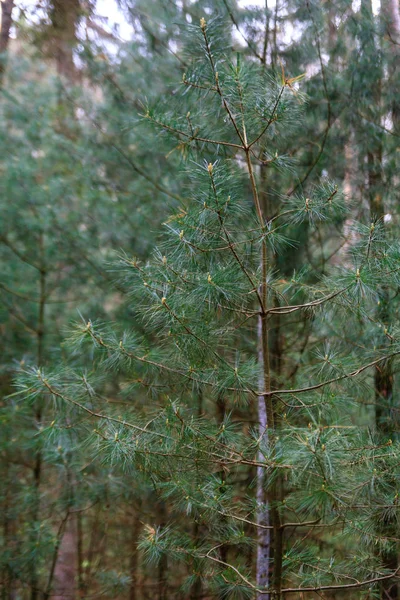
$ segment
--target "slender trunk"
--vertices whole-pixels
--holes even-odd
[[[270,486],[268,495],[269,505],[265,507],[264,519],[269,518],[268,525],[273,531],[272,557],[273,561],[273,571],[271,581],[274,590],[273,594],[274,600],[281,600],[281,595],[283,568],[283,532],[280,513],[278,505],[283,490],[279,475]],[[271,388],[271,376],[269,328],[267,309],[269,300],[267,279],[268,275],[269,261],[266,243],[262,244],[261,259],[261,271],[262,275],[261,292],[262,305],[258,330],[259,336],[260,384],[260,392],[269,392]],[[269,393],[259,397],[264,401],[264,409],[259,403],[259,427],[265,422],[265,426],[262,436],[269,435],[262,441],[271,443],[271,435],[276,431],[277,419],[276,408]],[[259,196],[250,154],[247,150],[246,158],[253,198],[261,228],[265,225],[266,217],[265,212],[266,208]],[[259,528],[258,539],[264,544],[268,542],[265,535],[265,529]],[[265,579],[266,565],[257,564],[261,573]],[[260,474],[260,485],[264,486],[264,474]],[[268,594],[259,594],[260,598],[268,598]],[[270,563],[271,557],[267,556]],[[266,546],[262,549],[266,552]],[[262,193],[266,194],[265,188]]]
[[[279,0],[276,0],[275,5],[274,17],[273,40],[273,45],[271,51],[271,66],[274,71],[277,67],[278,50],[277,45],[278,22]]]
[[[283,482],[282,475],[279,471],[275,476],[271,492],[273,503],[271,503],[271,522],[274,526],[273,535],[273,564],[274,570],[272,579],[274,586],[276,598],[280,598],[280,592],[282,585],[284,544],[284,530],[282,526],[282,518],[278,506],[281,502],[283,498]],[[270,324],[269,346],[271,377],[271,387],[276,388],[278,387],[282,363],[282,341],[280,317],[279,313],[272,316]],[[279,416],[275,410],[274,419],[275,431],[279,426]],[[273,301],[274,306],[279,306],[279,298],[274,294]]]
[[[36,453],[35,464],[33,474],[34,497],[33,502],[32,527],[38,522],[40,507],[40,488],[42,464],[42,454],[39,448]],[[35,561],[32,561],[31,568],[30,584],[31,588],[31,592],[30,596],[31,600],[37,600],[38,596],[38,578]],[[36,545],[36,536],[33,529],[31,543]],[[41,419],[41,413],[40,411],[36,413],[36,418],[39,418],[39,423]]]
[[[191,593],[191,598],[194,600],[200,600],[203,596],[203,587],[200,572],[193,586]],[[197,520],[194,523],[193,532],[193,536],[196,548],[199,541],[200,537],[199,524]]]
[[[223,394],[220,394],[217,399],[217,419],[219,424],[223,423],[226,413],[226,402]],[[220,558],[224,563],[228,562],[228,547],[224,544],[222,544],[219,549]],[[222,487],[224,483],[224,469],[222,464],[221,469],[217,475],[221,482]],[[226,518],[223,516],[221,516],[220,520],[222,524],[226,523]]]
[[[394,422],[392,413],[393,395],[393,370],[391,361],[386,361],[375,368],[374,380],[375,396],[375,416],[376,428],[386,439],[392,435]],[[390,317],[389,312],[389,293],[387,288],[382,287],[381,292],[380,303],[377,312],[377,319],[386,325]],[[381,557],[386,568],[394,572],[398,569],[399,563],[398,550],[394,547],[389,547],[381,552]],[[381,596],[382,600],[389,598],[395,600],[399,599],[399,584],[388,581],[381,584]],[[397,535],[397,527],[396,523],[390,515],[386,515],[382,524],[379,525],[379,533],[384,536],[393,537]],[[372,217],[381,218],[383,222],[384,208],[381,196],[378,194],[371,199],[371,211]],[[373,157],[368,156],[369,160],[369,165]]]
[[[157,591],[157,600],[167,600],[167,559],[166,555],[163,555],[159,562],[158,568]]]
[[[385,226],[384,222],[385,210],[383,193],[384,189],[382,157],[383,157],[383,141],[382,136],[376,136],[373,141],[368,139],[367,161],[368,173],[368,187],[371,222],[379,221],[381,228]],[[393,372],[391,360],[376,366],[374,377],[375,401],[375,422],[377,431],[386,439],[393,431],[393,425],[391,411],[393,399]],[[380,302],[377,309],[377,318],[386,327],[390,319],[389,290],[385,285],[380,288]],[[376,72],[376,80],[373,84],[372,103],[378,110],[382,105],[382,88],[383,68],[381,64]],[[398,559],[396,547],[388,547],[380,552],[380,557],[387,569],[394,571],[398,568]],[[389,598],[393,600],[398,600],[398,585],[389,580],[381,583],[380,593],[382,600]],[[377,526],[379,535],[390,537],[396,535],[396,524],[390,516],[386,516],[383,522]],[[378,49],[375,38],[372,34],[365,51],[375,55]],[[366,16],[372,21],[372,6],[370,0],[364,0],[362,6]]]
[[[73,481],[69,467],[67,465],[66,472],[66,485],[68,496],[68,501],[67,510],[65,516],[61,522],[58,529],[52,563],[50,569],[44,600],[46,600],[51,597],[57,600],[74,600],[76,591],[77,569],[77,521],[76,514],[72,512],[74,501]]]
[[[191,593],[191,597],[195,600],[199,600],[203,595],[203,588],[201,576],[201,572],[200,572],[195,582]],[[196,519],[193,526],[193,534],[194,546],[197,547],[200,543],[200,528],[198,520]],[[203,414],[203,392],[200,388],[198,395],[197,413],[199,418],[201,418]],[[197,568],[197,565],[192,565]],[[198,480],[198,484],[201,482]]]
[[[93,572],[95,557],[95,553],[99,546],[100,542],[99,526],[101,522],[101,510],[100,505],[95,513],[90,533],[90,537],[88,547],[85,564],[87,565],[83,569],[82,580],[83,578],[83,597],[86,592],[91,582]]]
[[[156,595],[157,600],[167,600],[168,596],[168,584],[167,580],[168,566],[168,559],[167,554],[163,553],[158,564]],[[161,500],[159,500],[158,506],[159,524],[162,529],[166,525],[168,518],[167,511],[165,503]]]
[[[256,493],[257,505],[257,522],[258,526],[257,539],[257,555],[256,578],[257,587],[262,590],[269,587],[270,556],[271,546],[270,523],[270,518],[268,500],[268,495],[266,490],[265,469],[261,466],[257,466],[257,489]],[[264,439],[264,444],[268,445],[267,413],[265,401],[264,397],[259,396],[257,402],[259,435],[260,439]],[[258,326],[259,348],[259,364],[263,365],[263,355],[261,342],[262,338],[262,323],[260,317]],[[260,390],[264,388],[264,374],[260,371],[259,388]],[[263,463],[264,455],[260,449],[257,458],[259,463]],[[259,594],[256,600],[262,600],[266,598],[265,594]]]
[[[11,25],[12,27],[12,12],[14,5],[14,0],[3,0],[1,3],[1,19],[0,42],[0,87],[3,81],[6,65],[7,57],[7,52],[9,44]]]
[[[53,558],[51,563],[49,575],[46,590],[44,593],[44,600],[48,600],[51,594],[56,565],[57,565],[58,554],[63,538],[67,522],[70,515],[68,510],[65,516],[60,525],[57,533],[55,546],[53,554]]]
[[[76,516],[77,520],[77,574],[78,594],[79,598],[83,598],[84,592],[83,569],[83,539],[82,516],[82,512],[77,512]]]
[[[45,317],[46,293],[46,270],[44,264],[44,238],[43,233],[40,233],[39,240],[40,269],[39,288],[39,307],[37,327],[37,361],[38,367],[42,367],[44,356]],[[34,493],[32,519],[32,527],[39,521],[40,505],[40,489],[42,474],[42,452],[40,446],[36,450],[35,462],[33,473],[33,483]],[[31,588],[30,600],[37,600],[38,596],[38,578],[36,565],[35,561],[32,561],[31,568],[30,584]],[[40,397],[36,402],[35,415],[36,426],[40,427],[42,420],[43,402]],[[36,536],[33,530],[31,542],[33,546],[36,544]]]
[[[391,405],[393,393],[393,379],[391,366],[389,362],[380,365],[376,367],[374,377],[376,421],[377,430],[386,435],[392,430],[391,417]],[[378,220],[384,227],[384,220],[385,210],[382,195],[382,147],[380,143],[374,150],[369,151],[367,156],[368,172],[368,183],[371,221]],[[380,301],[377,312],[377,317],[384,325],[388,325],[389,312],[388,301],[388,288],[382,287],[380,291]]]
[[[377,430],[387,439],[393,432],[393,417],[392,413],[393,393],[393,372],[391,360],[376,366],[374,376],[375,402],[375,421]],[[370,204],[371,219],[379,219],[383,226],[385,212],[381,188],[383,183],[381,173],[382,149],[380,145],[376,152],[368,152],[369,182]],[[390,318],[389,311],[389,290],[383,286],[380,291],[380,301],[377,312],[377,319],[386,326]],[[395,571],[398,567],[398,554],[396,548],[390,547],[381,551],[381,558],[386,568]],[[399,598],[398,584],[389,581],[381,584],[381,596],[382,600],[389,598],[395,600]],[[397,525],[390,516],[386,516],[384,522],[379,525],[379,533],[386,536],[396,536]]]
[[[17,575],[12,565],[16,552],[18,552],[17,543],[17,530],[16,532],[17,521],[14,517],[13,512],[14,491],[13,484],[16,474],[12,468],[11,457],[7,448],[11,433],[5,428],[2,434],[5,447],[3,454],[1,463],[3,467],[0,480],[3,487],[3,503],[1,506],[3,538],[3,551],[7,555],[2,567],[0,574],[0,582],[1,596],[2,600],[15,600],[17,592]],[[5,372],[0,378],[0,406],[4,406],[8,394],[12,393],[12,380],[11,373]]]
[[[4,460],[5,468],[2,478],[6,490],[4,503],[2,507],[3,515],[3,543],[5,551],[9,550],[10,542],[10,517],[9,513],[10,507],[10,499],[11,481],[9,472],[10,470],[8,456],[5,456],[5,462]],[[2,600],[8,600],[10,597],[10,592],[13,578],[10,566],[6,563],[2,569],[1,586],[1,596]]]
[[[129,600],[138,600],[139,597],[138,592],[138,551],[137,544],[140,533],[141,528],[141,524],[139,519],[139,515],[136,511],[133,516],[132,529],[131,551],[130,568],[130,573],[131,581],[129,593]]]
[[[74,514],[69,514],[66,520],[64,529],[61,533],[59,546],[56,557],[56,561],[54,571],[54,580],[53,591],[51,597],[55,600],[73,600],[76,596],[76,584],[77,546],[76,542],[77,538],[76,518]]]
[[[398,91],[398,83],[400,71],[400,9],[399,0],[381,0],[381,9],[389,45],[388,66],[388,77],[390,85],[389,88],[394,91],[391,105],[393,126],[395,130],[398,130],[400,123],[400,101]]]
[[[270,509],[268,499],[268,493],[266,488],[265,469],[261,466],[257,466],[257,489],[256,493],[257,505],[257,522],[258,526],[257,537],[257,551],[256,580],[257,586],[260,590],[267,589],[270,583],[271,551]],[[258,325],[258,359],[260,367],[259,386],[260,391],[269,389],[269,354],[265,355],[265,351],[268,346],[268,333],[265,316],[260,315]],[[268,446],[269,442],[268,435],[268,427],[267,402],[265,397],[259,396],[257,401],[259,436],[264,446]],[[263,215],[268,214],[266,170],[261,168],[261,185],[260,202]],[[262,463],[265,459],[261,448],[258,453],[258,462]],[[263,267],[263,277],[265,281],[267,274],[267,267],[266,263]],[[262,600],[267,596],[258,593],[257,600]],[[266,302],[266,293],[264,292],[264,302]]]
[[[266,19],[264,35],[263,47],[262,56],[262,63],[265,68],[267,61],[268,44],[269,38],[270,20],[270,16],[268,4],[268,0],[265,0],[265,19]]]

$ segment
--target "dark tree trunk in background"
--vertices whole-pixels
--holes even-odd
[[[156,580],[157,584],[156,591],[156,596],[155,596],[157,600],[168,600],[168,557],[166,553],[163,553],[159,561],[158,566],[158,570]],[[167,507],[164,501],[160,499],[158,505],[157,509],[158,515],[158,526],[162,529],[167,525],[168,519],[168,512]]]
[[[79,0],[53,0],[50,15],[53,31],[53,50],[59,75],[66,77],[68,80],[73,81],[76,75],[76,71],[73,59],[73,51],[77,43],[76,30],[81,9]]]
[[[12,12],[14,5],[14,0],[4,0],[1,4],[1,19],[0,42],[0,86],[2,85],[6,64],[8,45],[9,47],[10,32],[12,24]]]
[[[59,549],[57,562],[55,567],[53,592],[52,596],[53,600],[74,600],[76,596],[77,576],[77,536],[76,519],[75,515],[70,515],[67,521],[64,533],[62,537]]]
[[[384,195],[385,183],[383,179],[383,143],[382,134],[377,134],[372,139],[370,135],[366,135],[368,183],[369,202],[371,222],[379,222],[381,227],[385,227],[384,217],[385,213]],[[371,92],[370,105],[374,107],[371,115],[371,121],[377,121],[381,118],[382,108],[382,84],[384,73],[382,61],[380,57],[381,49],[377,43],[375,29],[371,26],[374,22],[371,0],[363,0],[361,10],[366,23],[366,34],[364,34],[364,50],[366,57],[365,65],[375,71],[375,79]],[[375,414],[376,430],[385,439],[390,437],[394,429],[392,419],[393,385],[393,371],[391,361],[386,361],[376,366],[374,377],[375,399]],[[381,322],[383,327],[388,326],[390,320],[389,307],[389,290],[383,286],[380,290],[380,300],[376,315],[377,320]],[[395,571],[398,567],[398,559],[396,547],[389,547],[379,552],[386,568]],[[381,583],[380,590],[381,599],[398,600],[398,585],[389,580]],[[390,537],[396,536],[396,524],[391,517],[387,516],[383,522],[379,524],[379,535]],[[393,2],[389,0],[382,4],[382,16]],[[387,340],[383,339],[381,344],[386,344]]]
[[[400,100],[398,91],[400,71],[400,7],[399,0],[381,0],[381,7],[384,24],[385,34],[388,39],[389,49],[389,62],[388,75],[391,91],[393,95],[392,102],[392,116],[394,129],[398,130],[400,123]]]
[[[217,420],[220,425],[222,425],[226,416],[227,408],[226,400],[223,393],[218,396],[216,405],[217,415]],[[227,564],[228,561],[228,547],[226,544],[222,544],[219,549],[219,559]],[[223,488],[224,483],[225,473],[223,464],[221,464],[219,472],[217,472],[217,476],[221,482],[221,488]],[[225,515],[220,517],[221,524],[226,524],[226,519]],[[218,594],[218,598],[222,600],[223,596]]]
[[[130,570],[130,574],[131,580],[129,594],[129,600],[139,600],[138,587],[138,561],[139,555],[137,546],[141,528],[141,523],[139,519],[139,515],[136,511],[133,516],[132,523],[132,536],[131,547]]]

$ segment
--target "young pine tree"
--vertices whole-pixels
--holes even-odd
[[[122,253],[115,269],[131,295],[132,327],[130,331],[88,320],[76,326],[70,338],[78,353],[92,352],[91,373],[76,368],[47,370],[40,365],[21,370],[17,392],[29,403],[42,396],[57,407],[57,419],[42,428],[43,445],[72,421],[92,458],[103,463],[122,485],[128,474],[138,487],[149,485],[159,513],[157,521],[142,508],[143,530],[138,548],[151,565],[158,565],[157,597],[267,598],[271,600],[328,593],[344,598],[374,597],[382,583],[398,579],[398,570],[391,570],[379,557],[398,540],[377,533],[376,523],[399,515],[395,473],[400,447],[394,438],[383,439],[370,426],[373,415],[360,420],[360,406],[373,404],[373,369],[400,354],[398,331],[381,324],[375,308],[384,284],[398,285],[398,244],[384,236],[380,223],[357,223],[342,266],[328,265],[320,277],[306,265],[289,277],[283,276],[276,259],[283,247],[294,243],[287,234],[291,227],[320,228],[321,235],[331,227],[342,228],[348,204],[334,183],[325,178],[318,186],[281,197],[274,214],[265,214],[260,198],[261,168],[294,171],[293,160],[281,150],[290,138],[294,147],[304,99],[298,89],[299,77],[271,76],[262,65],[228,53],[224,27],[203,19],[189,30],[187,63],[192,64],[182,79],[183,93],[169,97],[167,105],[147,108],[142,118],[159,132],[159,147],[181,154],[185,185],[181,190],[182,206],[167,219],[163,236],[150,262]],[[278,314],[281,334],[290,341],[277,373],[272,330]],[[300,353],[295,343],[306,314],[309,324],[309,345]],[[386,347],[372,342],[383,334],[391,342]],[[117,393],[111,382],[119,381]]]

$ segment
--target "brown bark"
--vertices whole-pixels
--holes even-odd
[[[14,5],[14,0],[4,0],[1,4],[1,19],[0,42],[0,86],[1,86],[4,75],[6,64],[6,54],[8,49],[10,36],[10,32],[12,24],[12,12]]]
[[[53,600],[73,600],[76,596],[77,555],[77,537],[76,520],[75,516],[70,514],[67,520],[58,551],[58,555],[54,573],[54,583],[52,596]]]
[[[77,43],[76,32],[77,25],[81,8],[79,0],[53,0],[50,12],[50,16],[52,24],[53,51],[59,75],[64,77],[71,81],[75,79],[76,71],[73,59],[73,51]]]
[[[368,186],[370,213],[372,222],[378,221],[384,227],[385,208],[383,195],[384,191],[383,168],[382,162],[383,154],[383,139],[381,135],[372,141],[368,140],[367,162],[368,174]],[[391,408],[393,396],[393,372],[391,362],[387,361],[376,366],[374,376],[375,400],[375,422],[377,431],[385,438],[393,431],[393,424],[391,414]],[[380,301],[377,311],[377,318],[384,326],[388,326],[389,314],[389,290],[383,285],[380,291]],[[372,103],[378,112],[382,104],[382,88],[383,66],[377,72],[377,79],[373,85]],[[380,557],[386,568],[394,572],[398,567],[398,558],[396,550],[391,547],[380,552]],[[393,600],[398,600],[398,584],[386,579],[380,586],[380,596],[383,600],[389,598]],[[396,535],[396,524],[389,515],[378,527],[378,534],[384,536]],[[372,56],[378,50],[375,39],[371,36],[369,43],[364,50]],[[372,6],[370,0],[363,0],[362,7],[372,22]],[[386,8],[382,3],[382,13],[391,5],[394,9],[394,4],[390,0],[386,0]]]
[[[38,367],[43,366],[44,356],[45,326],[45,314],[47,290],[47,282],[46,284],[47,273],[45,265],[45,246],[43,233],[39,234],[39,254],[40,264],[39,295],[40,299],[39,303],[37,325],[36,331],[37,335],[37,363]],[[35,461],[33,473],[33,486],[34,496],[32,516],[33,525],[40,520],[40,489],[42,481],[42,464],[43,460],[41,446],[36,449]],[[38,576],[36,563],[32,560],[31,569],[30,582],[31,592],[30,596],[31,600],[37,600],[39,595],[38,584]],[[39,398],[36,403],[35,414],[36,427],[40,427],[42,422],[43,412],[43,399]],[[36,545],[37,541],[36,535],[33,528],[31,543]]]
[[[376,366],[374,379],[375,387],[376,426],[378,431],[387,436],[393,428],[391,410],[391,406],[393,394],[393,377],[391,363],[387,362]],[[379,221],[383,227],[384,223],[385,208],[383,197],[382,160],[382,143],[379,142],[367,153],[369,198],[371,221]],[[383,287],[380,291],[381,297],[377,312],[378,319],[386,326],[388,325],[389,315],[389,297],[387,288]]]
[[[220,425],[222,425],[226,415],[226,401],[223,394],[220,394],[217,399],[217,420]],[[226,563],[228,562],[228,548],[226,544],[222,544],[219,549],[219,559]],[[223,464],[221,464],[221,469],[217,475],[221,482],[221,487],[223,484],[225,475],[224,468]],[[225,516],[221,516],[221,522],[223,525],[226,521]]]
[[[203,596],[203,586],[201,576],[201,572],[197,575],[199,575],[193,586],[191,593],[191,597],[195,600],[200,600]],[[198,547],[200,543],[200,525],[198,519],[195,519],[193,526],[193,539],[195,547]],[[199,390],[198,396],[197,413],[198,417],[201,418],[203,414],[203,391]]]
[[[5,549],[9,552],[11,552],[13,535],[12,528],[12,520],[10,517],[10,509],[12,500],[11,489],[10,465],[8,456],[5,456],[5,468],[2,477],[6,490],[4,503],[2,507],[3,533],[3,544]],[[15,579],[10,564],[6,563],[2,570],[0,583],[2,600],[12,600],[15,596]]]
[[[75,600],[78,581],[78,562],[79,558],[78,549],[78,530],[76,513],[72,512],[74,501],[73,485],[71,475],[68,467],[66,473],[66,483],[69,495],[68,506],[65,516],[59,526],[53,560],[49,575],[45,598],[51,596],[56,600]]]
[[[393,371],[391,361],[387,361],[376,366],[374,376],[375,400],[375,419],[377,431],[386,438],[392,434],[394,422],[391,409],[393,398]],[[377,154],[368,153],[370,200],[370,210],[372,219],[379,219],[383,222],[385,212],[381,189],[382,184],[381,167],[382,151],[380,147]],[[389,292],[387,288],[382,287],[380,302],[377,313],[377,319],[387,326],[389,318]],[[382,551],[380,556],[386,568],[394,572],[398,569],[399,561],[396,549],[389,548]],[[394,600],[399,599],[399,588],[398,583],[389,581],[381,582],[381,600],[389,599]],[[397,532],[396,522],[390,516],[386,516],[380,527],[380,535],[395,536]]]
[[[137,546],[138,540],[140,534],[141,526],[138,513],[135,512],[133,516],[132,529],[131,551],[130,568],[130,575],[131,579],[129,595],[129,600],[138,600],[139,597],[138,592],[138,550]]]
[[[167,600],[168,596],[168,581],[167,577],[168,573],[168,558],[166,554],[167,553],[163,553],[159,561],[158,566],[158,570],[156,584],[156,600]],[[157,506],[158,517],[159,519],[159,525],[161,529],[167,525],[168,517],[167,508],[164,501],[160,500]]]
[[[82,512],[77,512],[76,516],[77,520],[77,575],[78,595],[81,599],[83,597],[84,593],[83,568],[83,537],[82,516]]]
[[[3,0],[1,3],[1,21],[0,44],[0,53],[6,52],[8,48],[9,43],[10,31],[12,23],[12,12],[14,5],[14,0]]]
[[[389,56],[388,75],[390,87],[393,91],[392,110],[392,117],[394,129],[398,130],[400,123],[400,102],[398,92],[398,86],[400,71],[400,9],[399,0],[381,0],[381,8],[385,26],[386,33],[389,45]]]

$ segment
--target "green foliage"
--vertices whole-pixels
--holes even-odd
[[[318,3],[289,2],[283,13],[242,12],[224,1],[220,16],[208,18],[208,3],[193,3],[190,10],[161,2],[159,15],[140,2],[127,5],[142,33],[120,58],[101,57],[100,48],[86,40],[79,54],[103,96],[96,101],[88,89],[72,89],[48,75],[37,82],[36,62],[19,60],[1,104],[3,140],[12,150],[2,162],[5,216],[0,233],[5,264],[3,321],[6,325],[4,402],[1,406],[2,468],[7,485],[2,493],[4,550],[0,564],[6,582],[17,581],[46,596],[58,587],[56,567],[74,520],[79,569],[74,582],[81,595],[123,596],[142,586],[156,586],[158,597],[279,598],[292,594],[336,593],[342,598],[378,594],[398,576],[390,559],[396,552],[398,521],[398,464],[400,453],[393,386],[400,340],[396,321],[399,278],[395,203],[387,204],[393,223],[377,212],[384,179],[376,183],[377,144],[393,149],[376,124],[384,113],[360,69],[371,68],[375,79],[382,77],[383,49],[372,59],[377,20],[362,7],[357,15],[339,0],[332,9],[352,43],[323,37],[327,25]],[[345,135],[333,127],[338,119],[359,153],[359,180],[367,180],[371,206],[348,195],[350,175],[340,147]],[[278,61],[278,45],[258,54],[260,22],[269,36],[272,21],[293,19],[301,33]],[[272,539],[266,578],[261,579],[259,553],[268,531]],[[233,50],[231,20],[247,43]],[[375,122],[373,144],[368,150],[366,116]],[[175,56],[180,60],[172,88],[168,70]],[[385,161],[380,160],[388,181],[394,181],[391,160]],[[83,315],[77,322],[73,311],[58,309],[64,300]],[[357,105],[350,104],[346,91],[351,80]],[[17,378],[10,384],[12,360],[19,362]],[[176,29],[171,20],[178,17],[192,24]],[[13,499],[17,499],[27,516],[18,516]],[[316,76],[302,74],[319,63]]]

